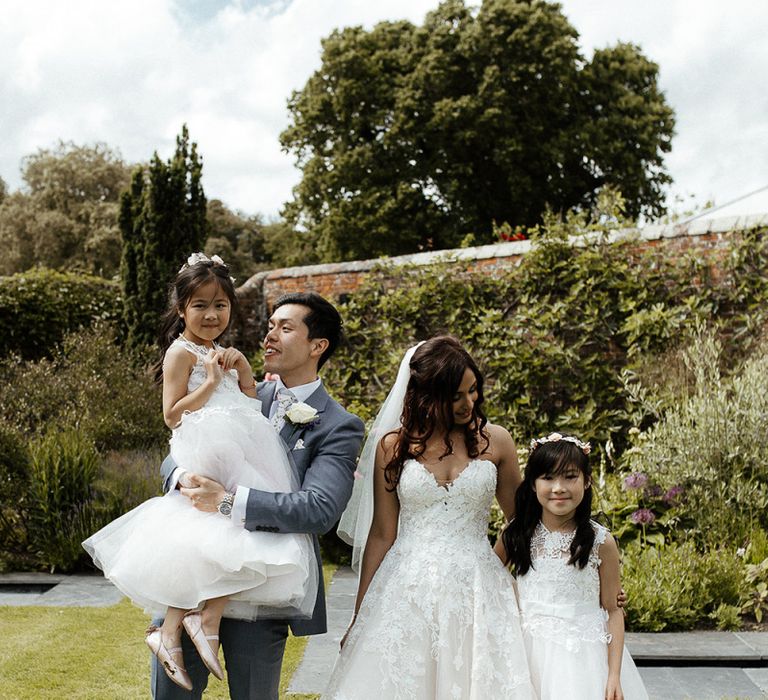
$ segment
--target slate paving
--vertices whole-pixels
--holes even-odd
[[[635,659],[652,700],[748,700],[768,698],[768,632],[689,632],[685,633],[629,633],[626,640],[627,646]],[[57,576],[42,574],[0,574],[0,606],[17,605],[67,607],[115,605],[123,598],[120,592],[99,575]],[[287,697],[297,693],[318,694],[323,692],[338,653],[339,643],[351,618],[357,586],[357,577],[349,568],[339,568],[335,574],[327,594],[329,634],[310,637],[303,659],[290,684]]]
[[[119,602],[123,596],[112,584],[99,575],[83,575],[61,576],[37,573],[0,574],[0,605],[25,606],[80,607],[99,607],[113,605]],[[42,587],[51,586],[48,590],[42,590]],[[24,589],[31,592],[17,592]]]

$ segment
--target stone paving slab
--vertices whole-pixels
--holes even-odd
[[[637,663],[649,660],[691,661],[700,658],[711,660],[739,663],[739,662],[754,663],[764,659],[768,650],[768,633],[752,632],[739,633],[710,631],[701,632],[671,633],[626,633],[625,644]]]
[[[117,604],[124,596],[109,581],[98,575],[84,575],[62,576],[31,573],[33,574],[5,574],[0,577],[0,584],[11,584],[16,585],[53,583],[53,587],[49,590],[41,593],[4,593],[0,585],[0,606],[100,607]]]
[[[339,643],[345,632],[352,617],[357,588],[357,576],[351,569],[344,567],[336,571],[327,593],[328,623],[328,633],[324,635],[315,635],[310,637],[302,660],[289,685],[288,693],[304,693],[308,694],[324,692],[339,651]]]
[[[639,671],[649,694],[650,700],[764,700],[767,696],[764,689],[750,677],[750,672],[764,669],[749,669],[710,667],[639,667]]]
[[[759,653],[763,660],[768,660],[768,632],[736,632],[735,635],[738,639],[746,643]]]
[[[760,669],[745,669],[745,673],[752,682],[761,689],[763,693],[763,697],[768,697],[768,668],[762,668]]]

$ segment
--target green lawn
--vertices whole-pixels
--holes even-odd
[[[114,700],[146,699],[149,695],[149,652],[143,640],[143,633],[149,621],[145,614],[126,600],[107,608],[0,607],[0,700],[59,700],[63,698],[83,700]],[[285,690],[302,657],[308,638],[289,637],[281,676],[281,695],[294,700],[308,700],[317,696],[301,695],[285,696]],[[214,699],[228,699],[226,683],[211,677],[204,697]],[[325,566],[324,575],[327,583],[335,567]]]

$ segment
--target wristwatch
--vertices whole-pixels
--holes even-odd
[[[227,517],[231,516],[234,499],[234,493],[225,493],[224,497],[218,505],[217,509],[219,513]]]

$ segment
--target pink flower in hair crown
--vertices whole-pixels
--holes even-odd
[[[547,436],[530,440],[530,447],[531,452],[535,451],[539,446],[544,444],[562,441],[571,442],[584,452],[587,456],[591,451],[591,444],[588,442],[584,442],[573,436],[565,436],[554,431]]]

